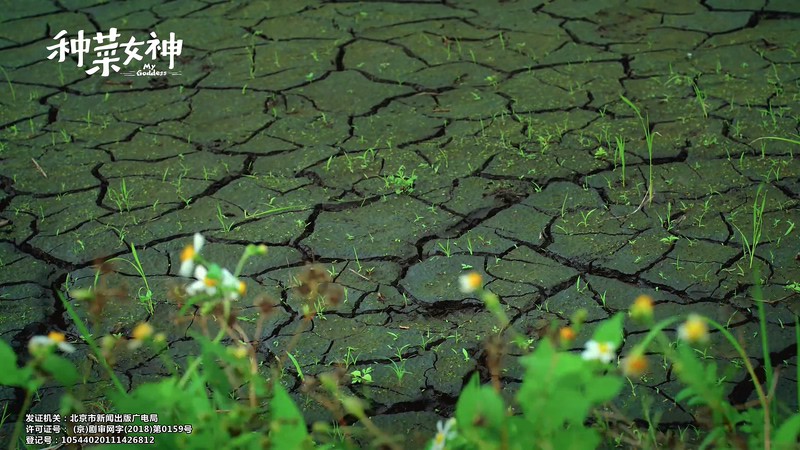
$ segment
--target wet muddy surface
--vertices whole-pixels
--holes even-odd
[[[796,409],[794,320],[800,295],[799,146],[776,140],[754,140],[767,136],[798,139],[800,5],[792,1],[499,1],[331,3],[292,1],[248,5],[207,2],[33,2],[0,12],[0,168],[0,335],[22,355],[31,336],[61,329],[77,347],[76,361],[89,352],[56,295],[58,291],[92,286],[97,259],[129,258],[134,244],[155,299],[154,315],[135,299],[144,282],[130,265],[120,262],[109,283],[128,288],[128,298],[109,302],[98,330],[127,334],[145,319],[168,336],[169,352],[180,362],[198,352],[190,336],[197,323],[174,324],[177,307],[165,293],[185,280],[178,276],[178,253],[197,231],[208,237],[205,256],[231,269],[247,243],[266,243],[269,255],[251,260],[242,272],[251,297],[242,300],[241,325],[252,333],[257,312],[251,299],[265,293],[281,301],[260,338],[259,354],[269,362],[282,353],[302,317],[302,300],[292,291],[293,278],[308,262],[320,263],[347,292],[341,305],[320,312],[292,352],[307,376],[347,363],[350,370],[372,368],[374,382],[346,387],[370,401],[369,415],[388,430],[428,439],[437,419],[450,416],[462,386],[475,371],[487,377],[485,341],[500,330],[478,299],[458,291],[458,275],[471,268],[483,274],[488,288],[499,295],[514,326],[536,341],[548,323],[565,324],[577,309],[586,308],[588,323],[574,344],[577,352],[597,322],[627,308],[639,293],[654,297],[657,317],[696,311],[728,325],[763,371],[757,318],[752,297],[753,273],[764,281],[771,359],[779,364],[778,396]],[[184,43],[172,76],[86,75],[93,52],[79,68],[75,57],[46,59],[57,32],[107,33],[111,27],[144,41],[154,29],[163,40],[172,32]],[[664,426],[684,426],[695,421],[694,413],[673,401],[680,386],[654,356],[651,374],[634,382],[617,404],[632,417],[641,417],[641,398],[650,396]],[[158,357],[143,351],[122,356],[115,367],[129,386],[169,374]],[[328,420],[324,409],[303,397],[293,366],[282,377],[310,420]],[[736,404],[755,397],[744,370],[734,370],[723,380]],[[502,375],[509,397],[520,382],[519,350],[508,346]],[[742,366],[730,346],[713,333],[709,354],[725,367]],[[33,411],[50,413],[58,407],[59,389],[45,388]],[[628,326],[623,354],[645,335],[643,327]],[[21,392],[0,388],[0,402],[21,408]],[[650,155],[642,124],[621,93],[642,112],[653,138]],[[91,387],[107,385],[94,365],[88,373]],[[408,374],[398,380],[391,362],[404,363]],[[155,70],[167,69],[168,58],[161,58]],[[136,61],[121,71],[143,69]]]

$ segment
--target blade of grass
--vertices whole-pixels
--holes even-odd
[[[298,362],[294,356],[289,352],[287,352],[288,357],[289,357],[293,364],[297,372],[298,376],[301,381],[304,380],[304,375],[300,366]]]

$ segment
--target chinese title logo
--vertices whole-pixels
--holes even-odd
[[[58,56],[58,62],[64,62],[67,54],[76,55],[78,59],[77,67],[84,67],[84,56],[94,52],[95,58],[91,62],[92,67],[86,70],[87,74],[92,75],[102,70],[101,76],[105,77],[109,76],[111,70],[118,73],[121,67],[117,64],[125,57],[122,66],[126,66],[134,60],[142,61],[144,57],[139,53],[140,47],[147,45],[143,55],[150,57],[154,61],[160,56],[169,57],[169,69],[174,69],[174,57],[181,55],[183,39],[175,40],[175,33],[171,32],[168,40],[159,40],[155,32],[150,33],[151,38],[145,42],[137,41],[133,36],[126,42],[117,41],[121,37],[116,28],[111,28],[107,34],[98,31],[92,39],[84,37],[84,30],[79,30],[76,39],[68,39],[64,37],[68,31],[62,30],[53,38],[59,42],[45,49],[52,51],[47,58],[51,60]],[[155,72],[155,64],[144,64],[145,71],[137,71],[135,75],[166,75],[168,72]],[[131,72],[123,74],[130,76],[135,74]],[[96,45],[92,48],[93,40]]]

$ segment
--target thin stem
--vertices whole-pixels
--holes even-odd
[[[663,320],[652,327],[651,330],[637,347],[645,349],[650,343],[654,339],[659,336],[659,334],[663,329],[672,324],[680,320],[680,318],[676,316],[677,317],[671,317]]]
[[[202,359],[198,357],[191,363],[186,372],[179,382],[177,387],[182,389],[188,381],[190,376],[196,371]],[[218,343],[225,334],[225,327],[219,329],[219,331],[215,338],[213,339],[212,343]]]
[[[761,405],[764,411],[764,440],[765,450],[769,450],[771,446],[770,443],[770,417],[769,402],[759,381],[756,375],[753,367],[746,353],[729,331],[720,324],[712,319],[706,318],[705,320],[720,331],[723,335],[732,345],[736,351],[742,358],[746,368],[752,380]],[[765,363],[766,365],[769,357],[765,354]]]
[[[771,386],[773,378],[773,371],[767,339],[767,334],[765,312],[760,280],[758,270],[756,269],[754,276],[756,280],[754,288],[754,299],[757,305],[760,327],[762,346],[762,352],[764,356],[764,362],[766,377],[766,384]]]
[[[83,338],[89,345],[92,351],[109,376],[119,393],[126,397],[129,395],[108,363],[101,350],[97,345],[88,329],[69,303],[64,297],[62,293],[58,291],[58,295],[69,315],[75,323]]]
[[[15,424],[14,430],[12,438],[9,443],[8,450],[14,450],[18,448],[17,446],[22,430],[22,426],[25,413],[29,408],[31,404],[32,400],[32,391],[26,389],[26,396],[24,401],[23,406],[19,413],[17,420]]]

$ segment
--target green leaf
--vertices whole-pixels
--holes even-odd
[[[601,377],[594,377],[588,384],[585,395],[588,401],[594,404],[604,403],[616,397],[624,386],[623,380],[617,376],[603,376]]]
[[[21,377],[21,372],[18,367],[16,355],[11,347],[4,341],[0,340],[0,367],[5,368],[0,371],[0,385],[17,386],[22,386],[24,381]]]
[[[293,450],[305,448],[304,442],[307,442],[308,436],[305,422],[299,410],[282,385],[276,383],[274,387],[274,395],[271,401],[272,417],[270,438],[273,450]]]
[[[203,367],[203,375],[211,387],[218,392],[229,392],[233,390],[227,377],[217,361],[217,359],[224,356],[225,352],[224,348],[221,344],[212,342],[206,336],[198,335],[194,338],[199,341],[201,345],[201,356]]]
[[[463,390],[456,406],[456,418],[461,433],[468,439],[482,439],[488,434],[495,434],[503,425],[506,414],[503,400],[493,388],[489,386],[480,387],[477,373],[471,379],[467,387]]]
[[[800,432],[800,413],[793,415],[782,424],[778,429],[775,435],[774,442],[776,449],[785,449],[796,448],[798,435]]]
[[[580,426],[572,426],[568,428],[560,430],[554,437],[552,441],[552,448],[562,450],[580,450],[597,448],[601,442],[601,438],[596,430]]]
[[[298,376],[301,381],[304,380],[304,375],[300,366],[298,362],[294,356],[289,352],[287,352],[287,354],[291,360],[297,372]]]
[[[577,390],[561,386],[556,389],[555,394],[547,404],[547,411],[546,416],[541,419],[549,423],[549,428],[556,430],[561,430],[565,422],[571,423],[574,427],[581,428],[589,412],[591,405],[586,395]]]
[[[593,340],[600,342],[611,342],[617,349],[621,346],[623,338],[623,325],[624,313],[617,313],[611,318],[605,321],[598,326],[593,336]]]
[[[66,387],[73,386],[79,380],[79,376],[77,370],[72,362],[60,356],[54,354],[50,354],[43,359],[41,366],[46,372],[53,376],[54,379]]]

